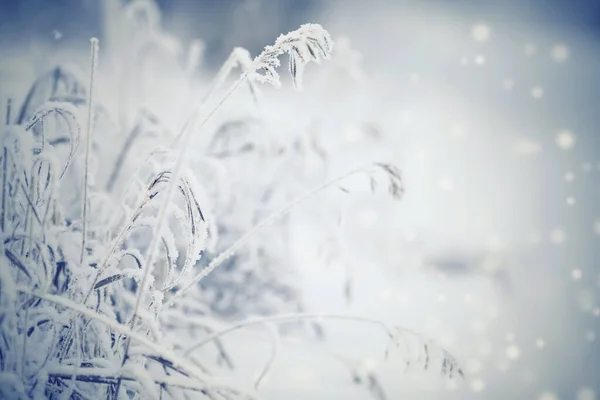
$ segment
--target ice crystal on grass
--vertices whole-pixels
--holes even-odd
[[[333,42],[328,32],[317,24],[304,24],[297,30],[281,36],[277,39],[274,45],[265,47],[262,53],[253,60],[253,69],[257,71],[261,70],[255,74],[256,79],[263,83],[269,83],[277,87],[280,86],[280,77],[276,70],[281,64],[279,56],[285,53],[289,54],[289,70],[292,76],[296,88],[301,88],[303,72],[306,65],[311,61],[318,63],[323,59],[329,59],[333,46]]]

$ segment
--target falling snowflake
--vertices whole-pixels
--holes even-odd
[[[479,379],[475,379],[471,381],[471,388],[473,392],[482,392],[485,388],[485,383],[483,380]]]
[[[542,338],[537,338],[535,344],[538,349],[542,349],[545,348],[546,344],[545,340]]]
[[[567,197],[566,201],[567,205],[572,206],[576,203],[576,201],[574,197],[570,196],[568,197]]]
[[[478,65],[484,65],[486,61],[485,56],[481,55],[477,55],[474,60],[475,64]]]
[[[594,390],[590,388],[586,387],[583,387],[578,390],[577,396],[577,400],[596,400],[596,395]]]
[[[564,150],[568,150],[572,148],[574,146],[576,139],[575,140],[575,135],[569,130],[562,130],[556,135],[556,139],[555,140],[558,147]]]
[[[540,86],[534,86],[531,90],[531,96],[536,99],[539,99],[543,97],[544,93],[544,91],[542,87]]]
[[[491,34],[491,30],[489,26],[485,24],[477,24],[472,28],[471,33],[472,38],[477,42],[481,43],[486,42],[489,38]]]
[[[571,274],[574,281],[575,280],[580,280],[582,277],[582,271],[579,269],[574,269]]]
[[[544,392],[539,396],[538,400],[559,400],[558,396],[555,393],[551,392]]]
[[[573,172],[567,172],[565,175],[565,180],[568,182],[572,182],[575,178],[575,176]]]
[[[533,155],[539,153],[541,150],[541,146],[539,143],[527,138],[521,138],[517,143],[515,147],[514,152],[519,155]]]
[[[520,349],[517,345],[513,344],[512,344],[506,347],[506,349],[505,354],[506,352],[506,357],[511,360],[515,360],[519,358],[521,354]]]
[[[566,235],[563,230],[557,228],[557,229],[552,230],[550,233],[550,239],[552,243],[557,244],[561,244],[565,242],[566,240]]]
[[[551,51],[551,55],[553,60],[560,63],[564,62],[568,59],[570,54],[569,49],[566,45],[561,44],[558,44],[554,45]]]

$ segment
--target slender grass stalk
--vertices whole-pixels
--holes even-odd
[[[92,294],[95,287],[98,282],[101,275],[106,269],[111,258],[118,248],[133,225],[135,216],[138,212],[134,212],[132,216],[129,220],[127,224],[122,228],[118,235],[114,240],[109,251],[97,269],[95,277],[89,289],[84,298],[83,304],[86,304]],[[148,192],[140,204],[144,204],[149,198],[150,194]]]
[[[24,319],[23,338],[21,357],[21,374],[24,379],[25,377],[25,366],[26,362],[27,342],[27,336],[29,313],[29,307],[27,307],[26,306]]]
[[[78,374],[78,370],[81,365],[81,357],[80,334],[77,328],[77,323],[78,319],[74,315],[73,320],[74,332],[75,338],[74,337],[75,354],[75,361],[72,368],[72,373],[70,378],[71,380],[70,385],[70,389],[72,392],[76,383],[76,377]],[[69,395],[64,397],[70,397]]]
[[[259,325],[278,322],[296,321],[303,320],[318,320],[322,319],[335,320],[342,320],[358,322],[370,324],[378,326],[383,329],[390,339],[394,338],[394,333],[386,324],[379,320],[363,317],[343,315],[333,314],[307,313],[301,313],[297,314],[288,314],[262,317],[249,319],[233,325],[223,330],[213,333],[201,341],[187,348],[184,352],[188,356],[193,352],[207,344],[228,334],[237,330],[249,327],[255,325]],[[417,335],[417,334],[407,330],[404,331]]]
[[[95,73],[97,64],[98,48],[98,39],[95,38],[90,39],[91,47],[91,65],[88,99],[87,129],[86,134],[85,168],[84,175],[84,185],[82,219],[82,240],[80,260],[81,266],[83,264],[86,246],[87,236],[88,200],[89,172],[90,156],[92,141],[93,110]]]
[[[1,199],[0,222],[0,228],[2,232],[5,232],[5,225],[7,210],[7,193],[8,165],[7,161],[8,157],[8,153],[7,149],[3,143],[3,152],[2,175],[2,188]]]
[[[272,346],[268,361],[262,369],[259,375],[255,381],[254,388],[258,389],[263,380],[266,376],[274,363],[278,353],[280,346],[280,337],[278,332],[276,328],[272,324],[266,323],[265,326],[272,338]]]
[[[88,180],[89,178],[89,168],[92,139],[93,111],[93,102],[94,100],[93,93],[98,53],[98,44],[99,42],[97,38],[90,38],[91,63],[89,89],[87,102],[88,107],[86,137],[85,163],[84,170],[83,196],[82,217],[82,234],[80,260],[80,265],[83,266],[86,249],[87,235],[87,230],[89,186]],[[72,330],[75,328],[70,328],[67,332],[60,351],[59,359],[62,360],[72,339]],[[85,300],[89,299],[89,294]]]
[[[6,115],[6,119],[5,121],[6,125],[10,125],[11,116],[12,102],[12,98],[8,98],[7,103]]]
[[[129,323],[129,329],[133,331],[137,320],[137,316],[141,303],[153,263],[162,230],[168,217],[169,207],[182,172],[184,166],[187,160],[187,151],[190,146],[190,142],[192,137],[192,133],[201,128],[216,112],[220,107],[231,95],[245,78],[247,74],[243,74],[231,87],[221,99],[206,115],[199,123],[195,123],[200,115],[203,107],[203,103],[199,104],[190,124],[186,124],[181,136],[181,148],[174,166],[166,194],[159,209],[156,224],[152,234],[152,238],[146,253],[145,259],[146,265],[138,290],[132,316]],[[122,365],[126,362],[130,345],[130,338],[128,337],[126,342]],[[118,397],[121,381],[118,380],[116,392]]]
[[[35,178],[32,175],[30,185],[30,192],[28,201],[30,205],[28,209],[26,222],[27,221],[28,240],[27,255],[31,252],[32,247],[33,225],[33,219],[35,218],[41,226],[41,221],[35,207],[35,198],[34,200],[35,192],[34,186],[35,182]]]
[[[157,377],[152,378],[155,384],[163,386],[170,386],[179,387],[192,390],[201,391],[213,390],[230,391],[236,394],[243,394],[231,386],[231,382],[214,378],[210,384],[203,384],[189,378],[172,376]],[[119,379],[136,382],[137,378],[126,372],[120,372],[103,368],[85,367],[87,368],[80,368],[78,373],[75,377],[76,380],[83,382],[89,382],[97,384],[112,384]],[[72,376],[67,368],[60,366],[56,366],[49,369],[48,376],[63,379],[68,379]],[[251,399],[256,399],[256,397],[247,393],[243,393]]]
[[[72,310],[86,317],[99,322],[132,339],[152,351],[158,356],[170,361],[176,367],[184,371],[190,375],[198,379],[203,380],[207,378],[204,374],[186,360],[180,358],[160,345],[151,341],[144,336],[130,330],[127,326],[120,324],[114,320],[87,307],[81,304],[76,303],[67,298],[61,296],[35,292],[26,287],[16,286],[18,291]]]
[[[0,228],[2,232],[5,232],[6,206],[6,201],[7,187],[6,183],[8,175],[8,171],[7,170],[8,166],[7,162],[8,154],[7,148],[5,146],[2,142],[3,153],[2,174],[2,186],[0,218]],[[7,102],[6,117],[6,126],[10,125],[11,114],[12,100],[10,97]]]
[[[233,69],[243,56],[250,58],[248,54],[243,55],[244,49],[236,48],[232,52],[226,61],[222,65],[217,74],[213,79],[208,90],[194,108],[188,119],[185,123],[183,128],[174,140],[172,145],[175,146],[179,143],[183,135],[200,111],[206,105],[208,101],[217,90],[220,89]]]
[[[185,286],[174,294],[165,304],[165,308],[170,307],[191,288],[198,284],[198,283],[222,264],[236,252],[250,239],[257,233],[267,226],[275,222],[289,213],[298,205],[311,198],[316,194],[325,189],[330,187],[348,177],[357,173],[362,172],[371,167],[369,166],[357,168],[324,183],[316,187],[287,205],[278,211],[271,214],[246,233],[236,241],[227,249],[214,258],[204,269]]]

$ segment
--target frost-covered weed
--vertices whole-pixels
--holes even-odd
[[[330,58],[334,42],[320,25],[308,24],[277,39],[253,60],[245,49],[235,49],[179,131],[175,132],[142,104],[134,117],[127,114],[136,101],[131,91],[120,99],[126,104],[117,109],[95,93],[98,41],[93,39],[89,79],[72,67],[58,66],[36,80],[18,110],[7,109],[0,154],[1,189],[0,348],[0,387],[3,397],[68,399],[105,398],[177,398],[241,399],[254,398],[277,353],[279,328],[282,323],[342,319],[374,325],[386,334],[391,345],[412,347],[415,353],[407,362],[419,362],[426,370],[436,362],[445,376],[463,375],[452,356],[408,330],[392,328],[378,321],[356,317],[299,313],[272,315],[292,303],[291,311],[303,311],[295,286],[283,283],[275,268],[285,260],[286,236],[279,233],[260,238],[265,226],[284,228],[289,211],[331,186],[346,190],[343,183],[353,175],[366,175],[374,192],[383,179],[391,197],[399,200],[404,190],[399,170],[391,164],[379,163],[357,168],[291,199],[298,191],[279,181],[277,173],[257,175],[251,182],[239,170],[262,159],[280,160],[282,166],[302,152],[302,140],[286,145],[272,141],[258,119],[229,120],[212,134],[204,126],[242,84],[247,84],[258,101],[258,83],[280,84],[277,68],[284,53],[289,55],[289,69],[296,87],[301,87],[303,69],[308,62]],[[254,381],[234,382],[220,364],[233,369],[235,360],[221,340],[230,332],[254,325],[266,327],[274,342],[271,358]],[[178,47],[159,27],[160,14],[150,1],[134,1],[124,9],[125,18],[135,30],[132,66],[142,65],[148,53],[155,50],[177,53]],[[353,372],[356,383],[366,382],[373,396],[384,399],[385,392],[371,372],[362,377]],[[203,135],[206,152],[191,157],[190,151],[196,135]],[[243,72],[223,95],[222,91],[232,70],[239,66]],[[249,314],[265,314],[227,326],[225,320]],[[218,363],[200,351],[214,346]],[[181,74],[189,78],[195,62],[188,61]],[[280,306],[274,305],[273,298],[279,298]],[[220,267],[222,274],[210,276]]]

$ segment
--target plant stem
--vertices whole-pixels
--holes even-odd
[[[87,122],[86,141],[84,181],[83,189],[82,226],[82,237],[80,259],[80,264],[82,267],[86,249],[87,231],[88,197],[89,164],[92,140],[93,99],[93,92],[98,51],[98,38],[90,38],[91,46],[91,63],[90,78],[88,98],[88,107]],[[72,338],[72,329],[68,329],[59,356],[61,361]],[[84,305],[92,291],[85,297]],[[97,273],[96,280],[100,274]]]
[[[2,186],[0,218],[0,231],[5,232],[6,206],[6,194],[7,166],[8,168],[7,162],[8,152],[3,142],[2,145],[3,150],[2,181]],[[8,98],[7,104],[6,115],[6,126],[10,125],[12,99]]]
[[[84,179],[84,185],[82,219],[82,240],[80,260],[81,266],[83,263],[86,247],[87,235],[88,193],[89,166],[92,141],[93,108],[93,97],[95,74],[98,52],[98,39],[95,38],[90,39],[91,45],[91,66],[88,99],[87,129],[86,136],[85,166]]]
[[[187,121],[186,121],[182,130],[176,137],[173,142],[173,145],[177,145],[193,120],[198,114],[200,110],[204,107],[213,94],[215,92],[221,87],[233,69],[237,55],[236,51],[234,50],[223,64],[211,82],[208,90],[194,109]]]
[[[375,319],[353,316],[333,314],[306,313],[304,314],[290,314],[270,316],[249,319],[238,323],[218,332],[213,333],[204,339],[185,350],[184,353],[189,356],[192,352],[209,343],[221,337],[234,331],[254,325],[260,325],[268,323],[304,320],[316,320],[320,319],[341,320],[360,322],[376,325],[381,327],[391,339],[393,336],[392,330],[383,322]]]
[[[70,309],[82,315],[99,322],[122,334],[134,339],[140,344],[153,351],[155,355],[159,356],[169,361],[176,367],[183,370],[191,376],[201,380],[206,378],[205,374],[187,361],[179,358],[174,354],[162,346],[151,341],[142,335],[132,331],[125,326],[102,314],[97,313],[84,305],[76,303],[69,299],[61,296],[34,292],[26,287],[18,286],[15,290]],[[68,372],[70,376],[71,371]]]
[[[236,241],[226,250],[221,253],[210,262],[207,267],[203,269],[200,273],[189,282],[189,284],[178,291],[165,303],[165,308],[172,306],[178,298],[185,294],[190,288],[194,286],[218,267],[229,258],[251,238],[258,232],[265,227],[286,215],[299,204],[310,198],[325,188],[329,187],[353,174],[363,171],[366,167],[362,167],[350,171],[344,174],[322,184],[316,187],[307,193],[287,205],[280,210],[268,216]]]
[[[7,161],[8,153],[7,148],[3,145],[3,157],[2,174],[3,178],[2,179],[2,186],[0,218],[0,228],[2,232],[5,232],[6,209],[7,181],[8,174],[7,167],[8,169]]]
[[[25,378],[25,370],[26,356],[27,342],[28,320],[28,314],[29,308],[28,306],[25,310],[23,336],[22,352],[21,359],[21,374],[23,378],[24,380]],[[29,297],[28,295],[27,298]]]
[[[12,102],[12,98],[8,98],[7,102],[6,117],[6,125],[10,125],[11,116]]]
[[[169,213],[169,205],[171,201],[187,159],[187,151],[189,147],[193,132],[199,129],[208,121],[239,86],[242,81],[247,77],[244,73],[231,87],[221,99],[199,123],[195,123],[202,109],[202,103],[197,106],[193,116],[191,118],[191,123],[187,124],[181,135],[181,148],[171,175],[171,179],[169,183],[165,197],[162,202],[158,212],[157,222],[153,231],[151,241],[144,258],[146,264],[138,290],[132,316],[129,323],[129,330],[134,331],[137,316],[152,267],[157,246],[160,241],[161,233]],[[122,365],[127,361],[128,353],[131,339],[129,336],[126,342]],[[121,381],[120,379],[117,384],[116,392],[118,397]]]

